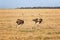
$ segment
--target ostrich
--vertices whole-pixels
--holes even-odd
[[[42,22],[43,19],[40,18],[36,18],[31,21],[34,21],[35,23],[34,27],[32,27],[32,29],[36,29],[35,25],[36,26],[36,24],[37,24],[37,26],[40,26],[38,24],[40,24]],[[39,23],[37,24],[37,23]]]
[[[24,20],[19,19],[18,18],[16,22],[18,26],[19,25],[23,25],[24,24]]]

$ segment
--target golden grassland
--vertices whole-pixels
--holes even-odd
[[[60,40],[60,9],[1,9],[0,12],[0,40]],[[31,20],[35,18],[42,18],[43,19],[42,23],[38,24],[36,24]],[[17,25],[16,22],[17,19],[21,19],[24,20],[24,24],[22,25]]]

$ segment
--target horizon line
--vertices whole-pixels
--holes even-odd
[[[0,8],[1,9],[60,9],[60,7],[18,7],[16,8]]]
[[[18,8],[14,8],[17,9],[60,9],[60,7],[16,7]]]

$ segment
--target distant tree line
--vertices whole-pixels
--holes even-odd
[[[60,7],[18,7],[15,9],[60,9]]]

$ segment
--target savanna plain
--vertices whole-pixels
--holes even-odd
[[[0,40],[60,40],[60,9],[0,9]],[[42,20],[43,21],[39,24],[40,23],[35,24],[35,22],[31,20],[35,19],[36,18],[41,18]],[[24,24],[22,25],[17,25],[16,21],[18,20],[16,19],[20,19],[24,20]]]

